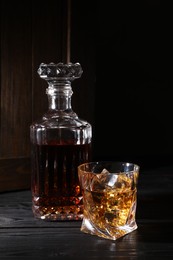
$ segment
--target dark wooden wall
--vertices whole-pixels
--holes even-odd
[[[17,0],[9,4],[7,1],[1,1],[1,58],[0,62],[1,68],[1,79],[0,94],[1,92],[0,129],[0,190],[8,190],[22,188],[26,188],[30,186],[30,154],[29,127],[33,119],[38,117],[46,107],[44,94],[45,90],[38,78],[37,71],[38,67],[41,62],[48,62],[54,60],[62,60],[63,26],[63,1],[50,1],[49,6],[43,1],[24,1],[22,2]]]
[[[1,28],[0,35],[1,39],[0,60],[1,77],[0,92],[1,97],[0,102],[1,107],[0,112],[0,191],[30,188],[30,151],[29,128],[31,122],[41,116],[47,109],[47,98],[45,94],[46,82],[40,79],[37,73],[37,69],[41,62],[65,62],[69,57],[71,62],[80,62],[84,71],[81,78],[73,82],[73,90],[72,103],[73,109],[80,117],[89,121],[93,126],[93,160],[108,159],[134,161],[144,167],[152,167],[173,164],[172,113],[173,109],[172,96],[172,41],[171,32],[172,28],[170,7],[160,1],[141,1],[138,5],[128,2],[119,3],[100,1],[60,0],[51,0],[47,2],[39,0],[21,2],[17,0],[9,5],[6,0],[2,0],[0,9],[1,15]]]
[[[40,117],[47,109],[47,98],[45,91],[47,86],[45,82],[38,77],[37,70],[40,63],[59,62],[66,62],[69,54],[69,41],[73,41],[73,53],[71,57],[71,62],[80,62],[84,71],[84,76],[75,83],[74,95],[72,100],[75,112],[80,113],[82,117],[89,121],[93,120],[92,106],[93,100],[92,91],[93,87],[87,79],[87,72],[93,73],[93,68],[86,64],[92,61],[84,59],[89,56],[85,50],[79,50],[79,44],[82,47],[84,39],[80,38],[85,36],[77,33],[70,40],[69,37],[69,32],[73,35],[71,30],[78,30],[78,25],[82,26],[79,16],[74,13],[78,2],[66,0],[51,0],[47,2],[39,0],[35,1],[13,1],[9,4],[6,0],[2,0],[0,9],[1,21],[1,25],[0,35],[1,39],[0,60],[1,77],[0,94],[1,95],[0,104],[0,191],[30,188],[30,146],[29,127],[32,121]],[[82,51],[86,52],[82,59]],[[86,89],[90,84],[90,90]],[[87,105],[89,108],[89,114],[87,110]]]

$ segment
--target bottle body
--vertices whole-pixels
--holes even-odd
[[[32,200],[33,204],[32,208],[34,215],[38,218],[53,220],[79,220],[83,218],[83,205],[82,196],[79,184],[77,170],[78,165],[91,159],[91,138],[84,139],[85,136],[91,137],[91,128],[90,124],[86,123],[82,127],[81,123],[80,130],[73,127],[72,131],[68,128],[54,128],[52,133],[52,129],[34,124],[31,127],[31,135],[32,145],[31,149],[32,163],[32,169],[33,169],[31,182],[32,192]],[[63,139],[62,137],[69,135],[70,139]],[[61,136],[60,140],[56,140],[56,136]],[[52,136],[49,141],[48,136]]]
[[[73,111],[71,107],[71,94],[72,96],[71,84],[66,82],[62,82],[62,76],[60,84],[57,83],[58,79],[53,76],[53,83],[47,90],[49,105],[49,110],[40,120],[32,123],[30,127],[32,173],[31,178],[32,204],[32,210],[35,217],[41,219],[52,221],[77,220],[81,220],[83,217],[83,200],[81,190],[79,184],[77,168],[79,164],[90,161],[91,160],[92,140],[92,126],[86,121],[79,118]]]

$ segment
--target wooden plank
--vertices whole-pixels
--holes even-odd
[[[166,259],[171,260],[173,255],[173,218],[170,218],[169,208],[171,204],[172,190],[171,168],[167,168],[154,171],[148,171],[142,176],[140,190],[141,217],[137,219],[138,229],[127,235],[115,241],[105,239],[80,232],[81,221],[74,221],[50,222],[35,219],[32,214],[31,207],[31,191],[21,191],[0,193],[0,259],[36,259],[34,258],[44,259],[52,258],[59,259],[114,259],[118,260],[145,259],[153,259],[151,260]],[[166,186],[160,186],[161,181]],[[168,193],[171,197],[167,200]],[[155,184],[154,190],[152,188],[154,182]],[[153,208],[153,213],[151,214],[151,208]],[[148,212],[147,217],[144,212]],[[159,209],[161,216],[158,215]],[[162,194],[162,200],[159,199]],[[154,210],[156,213],[154,216]]]
[[[0,104],[1,102],[0,119],[0,158],[5,158],[24,157],[29,156],[30,149],[29,142],[29,126],[31,119],[31,86],[32,80],[31,65],[32,61],[31,48],[31,1],[22,2],[18,0],[9,4],[5,1],[1,1],[1,56],[0,60],[1,70],[1,80],[0,91],[1,97]]]
[[[31,178],[30,163],[30,158],[16,158],[12,159],[0,159],[0,192],[15,190],[25,189],[29,189],[30,187]]]
[[[66,47],[67,47],[65,39],[67,31],[66,24],[67,1],[58,0],[51,0],[50,5],[45,1],[38,0],[40,1],[34,1],[32,19],[32,54],[33,58],[32,63],[32,89],[33,93],[32,108],[32,120],[35,120],[43,116],[44,113],[47,112],[48,108],[47,96],[45,92],[48,85],[46,81],[40,78],[37,72],[38,68],[41,63],[48,63],[52,62],[56,63],[64,61],[62,59],[66,56],[65,54],[67,51]]]
[[[95,99],[97,94],[96,91],[96,19],[97,13],[96,2],[92,0],[92,4],[87,1],[74,0],[76,1],[71,1],[71,62],[78,62],[81,64],[83,71],[81,78],[76,80],[72,83],[73,94],[72,99],[73,110],[77,113],[79,117],[84,119],[91,123],[93,128],[93,148],[94,148],[95,140]],[[94,149],[93,150],[93,157],[94,155]]]
[[[0,244],[0,252],[1,259],[19,259],[23,257],[26,259],[31,259],[38,258],[45,259],[49,258],[68,259],[120,259],[170,259],[173,255],[173,251],[172,228],[170,228],[169,224],[163,223],[149,224],[141,224],[138,229],[116,241],[109,240],[82,233],[79,228],[28,228],[1,229]]]
[[[81,224],[81,221],[66,221],[52,222],[41,220],[34,218],[32,211],[32,201],[31,191],[29,190],[24,190],[26,191],[5,192],[0,194],[0,205],[1,209],[0,214],[0,228],[14,228],[19,227],[17,228],[32,227],[37,227],[35,228],[41,227],[45,228],[50,227],[77,227],[79,228]]]
[[[22,2],[18,0],[9,4],[7,1],[2,0],[0,12],[1,16],[1,58],[0,56],[1,79],[0,92],[1,96],[0,103],[1,107],[0,116],[0,191],[22,189],[30,188],[30,165],[27,163],[30,156],[30,125],[32,121],[40,117],[46,112],[48,107],[46,93],[45,95],[46,82],[40,79],[37,73],[38,66],[42,62],[59,62],[66,56],[67,48],[67,43],[66,39],[67,35],[67,17],[68,5],[66,0],[52,0],[48,3],[40,0],[36,1],[26,1]]]

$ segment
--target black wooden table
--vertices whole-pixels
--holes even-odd
[[[105,260],[108,259],[122,260],[131,259],[149,260],[168,259],[173,259],[173,213],[172,209],[173,205],[173,167],[166,167],[153,170],[141,171],[139,179],[138,188],[137,221],[138,229],[118,240],[114,241],[101,238],[87,234],[81,233],[80,228],[81,222],[46,222],[43,220],[38,220],[34,218],[31,209],[31,194],[30,190],[10,192],[0,194],[0,260],[16,259],[20,260],[35,259],[101,259]]]

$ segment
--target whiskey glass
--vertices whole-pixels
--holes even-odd
[[[137,229],[136,217],[137,195],[137,185],[140,167],[136,164],[127,162],[105,161],[100,161],[96,162],[90,162],[82,164],[78,166],[78,172],[79,180],[83,196],[84,213],[81,228],[82,232],[108,239],[115,240]]]

